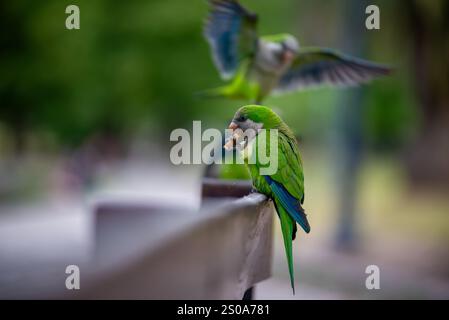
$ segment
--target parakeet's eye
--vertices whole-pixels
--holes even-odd
[[[240,116],[237,120],[237,121],[242,122],[246,121],[247,119],[248,118],[244,115],[240,115]]]

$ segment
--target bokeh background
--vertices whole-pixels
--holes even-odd
[[[264,103],[275,109],[297,134],[304,160],[306,191],[305,205],[312,227],[311,235],[300,235],[294,246],[298,281],[297,296],[291,296],[279,228],[276,224],[274,275],[257,288],[256,298],[449,298],[449,3],[444,0],[424,1],[288,0],[268,1],[244,0],[243,4],[259,14],[261,35],[288,31],[298,37],[301,45],[332,47],[357,56],[394,66],[394,74],[362,87],[339,90],[325,88],[270,98]],[[152,199],[157,202],[181,200],[191,209],[200,204],[200,182],[205,167],[197,165],[174,167],[169,158],[171,130],[182,127],[191,131],[193,120],[201,120],[204,128],[223,128],[243,101],[200,100],[193,93],[221,84],[202,33],[202,23],[207,13],[206,1],[164,0],[126,1],[0,1],[0,222],[3,270],[17,268],[27,254],[28,242],[41,239],[40,229],[30,227],[24,236],[15,232],[16,221],[32,224],[48,217],[85,215],[87,201],[99,195]],[[381,268],[381,290],[369,291],[365,288],[365,268],[372,263]],[[65,29],[65,7],[76,3],[81,9],[81,30]],[[370,4],[378,5],[381,12],[381,30],[365,29],[365,7]],[[56,232],[50,224],[43,226],[46,234]],[[21,248],[21,258],[16,257],[16,246]]]

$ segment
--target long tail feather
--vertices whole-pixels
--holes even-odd
[[[293,259],[292,250],[292,238],[294,226],[296,223],[293,218],[289,215],[278,200],[275,200],[275,206],[279,216],[280,220],[284,243],[285,250],[287,259],[290,278],[291,286],[294,294],[295,294],[294,277]]]

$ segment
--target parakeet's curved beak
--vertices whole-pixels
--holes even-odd
[[[226,142],[223,147],[224,147],[224,149],[228,151],[233,149],[235,145],[236,139],[238,137],[234,136],[237,134],[233,134]],[[233,121],[229,124],[228,129],[235,130],[239,128],[239,126]]]
[[[228,129],[234,130],[238,128],[239,127],[233,120],[229,125]]]
[[[295,52],[294,52],[290,50],[285,50],[283,53],[282,57],[282,61],[285,63],[292,61],[295,57]]]

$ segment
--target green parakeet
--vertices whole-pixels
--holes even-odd
[[[249,136],[240,143],[240,150],[251,174],[253,186],[257,191],[266,195],[273,201],[280,220],[292,288],[294,293],[294,275],[292,249],[292,242],[295,238],[297,229],[296,222],[300,225],[306,233],[310,233],[310,227],[302,205],[304,201],[304,179],[302,161],[294,134],[275,112],[268,107],[253,105],[241,107],[237,112],[228,127],[236,132],[240,129],[246,133],[250,128],[255,134]],[[265,153],[277,157],[277,170],[272,174],[263,174],[261,170],[263,166],[258,156],[249,161],[251,155],[259,155],[257,148],[263,148]],[[273,155],[269,145],[274,141],[266,138],[266,143],[259,141],[265,137],[270,137],[269,132],[277,129],[277,148]],[[233,148],[235,144],[239,145],[236,134],[224,145],[226,149]],[[259,134],[264,128],[266,135]]]
[[[345,55],[330,49],[320,48],[301,48],[296,38],[289,34],[281,34],[269,36],[258,36],[257,31],[258,16],[246,9],[236,0],[209,0],[210,12],[204,28],[204,34],[211,48],[213,60],[223,80],[231,80],[228,85],[202,92],[203,96],[235,98],[259,103],[272,92],[285,92],[323,85],[342,86],[358,85],[379,76],[389,74],[390,70],[388,67]]]

